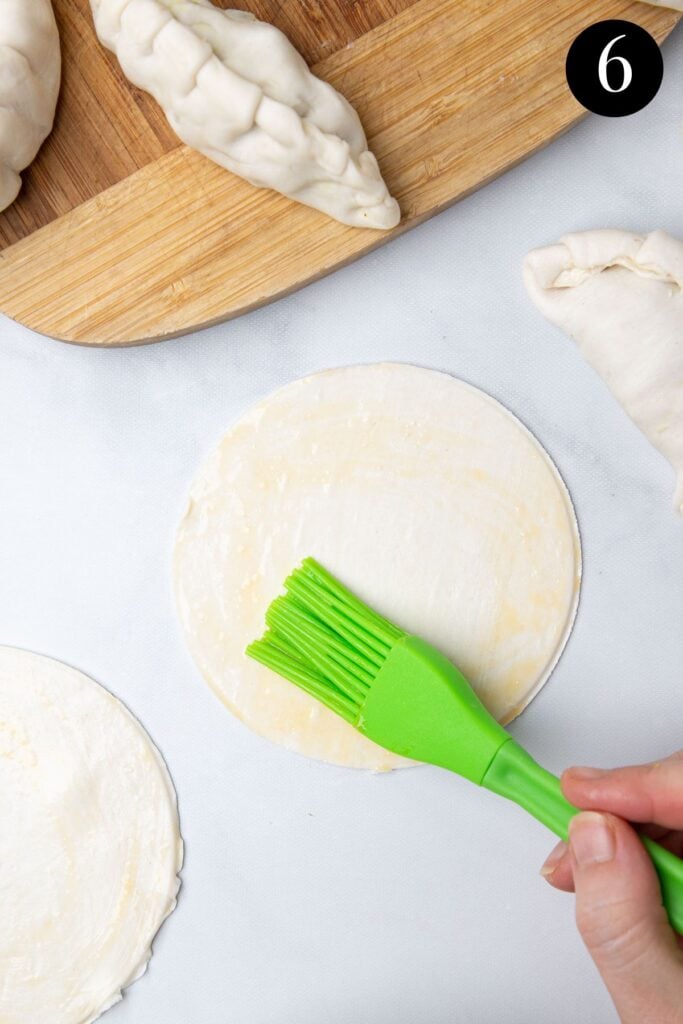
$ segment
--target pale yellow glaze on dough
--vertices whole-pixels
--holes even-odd
[[[483,393],[447,375],[398,363],[336,369],[292,383],[256,406],[228,432],[197,475],[175,545],[175,581],[178,606],[190,648],[201,672],[219,696],[251,729],[295,751],[343,765],[384,770],[407,762],[369,742],[343,721],[293,686],[244,656],[245,644],[262,633],[265,610],[292,569],[307,554],[316,557],[371,605],[405,629],[431,641],[461,666],[493,714],[506,723],[522,710],[544,682],[562,650],[575,616],[580,582],[580,542],[570,498],[553,464],[529,432],[502,406]]]
[[[115,697],[81,673],[51,659],[7,647],[0,647],[0,966],[0,1023],[5,1024],[89,1024],[120,999],[122,990],[144,974],[151,952],[151,943],[162,922],[175,907],[183,849],[179,831],[175,792],[162,758],[138,722]]]

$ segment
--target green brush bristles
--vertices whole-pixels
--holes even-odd
[[[312,558],[307,558],[285,582],[286,595],[274,599],[266,614],[266,622],[269,628],[262,639],[251,644],[246,651],[248,656],[260,662],[295,684],[352,724],[356,724],[369,688],[392,648],[406,634],[364,604]]]

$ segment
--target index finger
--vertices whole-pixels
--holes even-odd
[[[673,829],[683,829],[683,749],[663,760],[648,764],[623,767],[608,770],[574,767],[567,769],[561,777],[562,790],[567,800],[581,809],[607,811],[632,822],[651,822]]]

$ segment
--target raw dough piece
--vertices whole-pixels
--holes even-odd
[[[0,966],[0,1021],[4,1024],[86,1024],[121,999],[121,990],[144,974],[156,931],[175,905],[182,854],[174,787],[159,753],[138,722],[118,700],[86,676],[58,662],[12,648],[0,647]]]
[[[61,62],[59,36],[50,0],[0,0],[0,212],[14,201],[21,187],[19,172],[33,161],[42,143],[52,129],[60,84]]]
[[[265,610],[301,558],[312,554],[379,612],[437,645],[462,668],[492,712],[507,723],[529,703],[555,665],[572,625],[579,593],[580,542],[569,496],[555,468],[534,438],[506,409],[480,391],[445,374],[396,363],[338,369],[296,381],[261,402],[228,432],[196,477],[175,547],[175,586],[180,614],[194,659],[214,691],[251,729],[293,750],[342,765],[384,770],[407,762],[379,748],[302,691],[244,656],[245,644],[262,634]]]
[[[274,189],[293,199],[316,208],[351,226],[387,229],[396,225],[401,217],[397,202],[390,197],[355,110],[333,87],[312,75],[301,56],[278,29],[242,11],[220,9],[208,0],[91,0],[96,29],[101,42],[115,53],[128,80],[153,95],[182,141],[257,186]]]
[[[618,401],[653,445],[669,460],[677,475],[675,507],[683,515],[683,243],[659,230],[644,237],[617,230],[595,230],[563,236],[559,244],[532,251],[525,260],[524,276],[528,291],[541,312],[575,339],[584,357],[603,378]]]

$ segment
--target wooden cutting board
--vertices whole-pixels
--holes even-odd
[[[94,345],[140,344],[183,333],[251,310],[330,272],[420,222],[496,176],[561,133],[585,113],[568,92],[563,62],[570,43],[587,24],[613,16],[639,22],[661,41],[679,20],[675,12],[620,0],[330,0],[219,0],[222,7],[241,7],[281,27],[321,77],[329,80],[356,106],[391,191],[400,201],[404,221],[390,233],[348,228],[273,193],[256,189],[179,143],[153,100],[124,81],[114,58],[99,45],[93,31],[88,0],[53,0],[61,31],[64,69],[62,94],[54,132],[25,176],[21,198],[0,217],[0,310],[37,331],[65,340]]]

